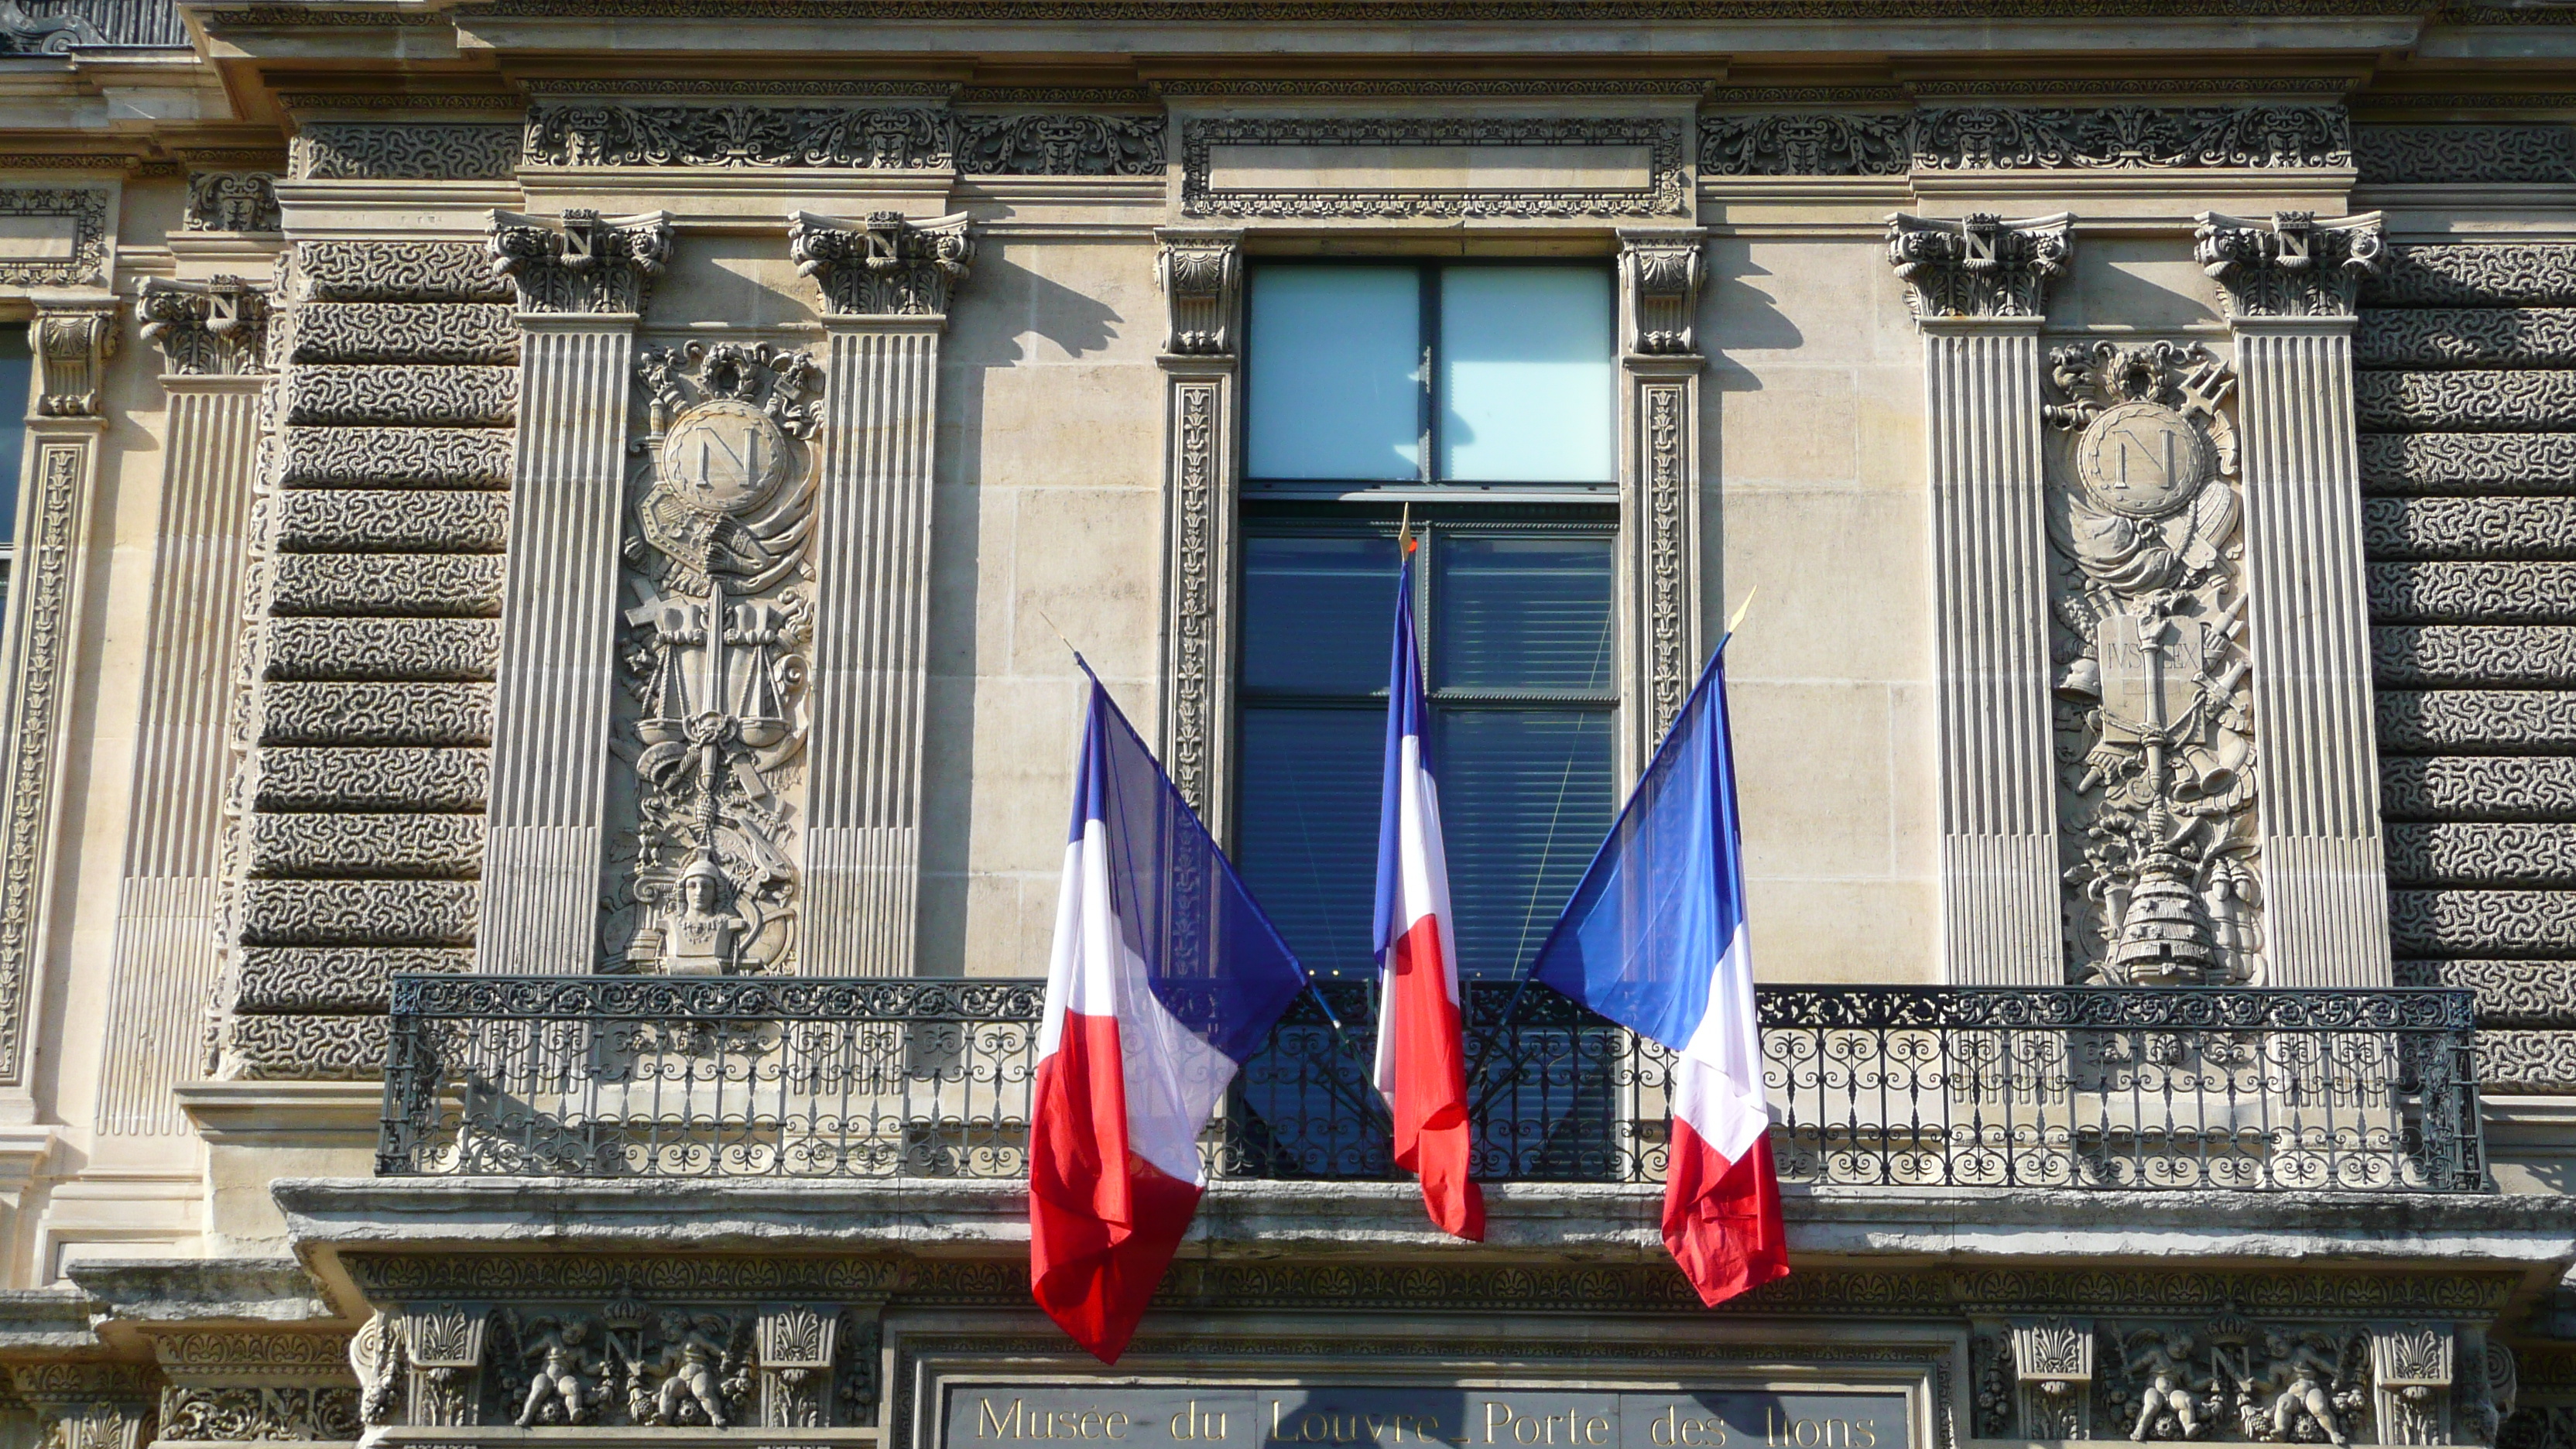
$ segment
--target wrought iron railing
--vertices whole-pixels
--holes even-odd
[[[1915,1187],[2482,1191],[2486,1181],[2465,991],[1787,986],[1759,993],[1775,1158],[1784,1183]],[[402,976],[396,979],[378,1173],[388,1175],[704,1176],[1004,1178],[1022,1175],[1043,985],[1029,980]],[[1632,1183],[1662,1176],[1670,1055],[1545,989],[1476,982],[1466,994],[1476,1170],[1484,1179]],[[1247,1066],[1201,1148],[1215,1177],[1367,1180],[1392,1176],[1385,1113],[1368,1082],[1375,1002],[1366,984],[1329,982],[1298,1002]]]

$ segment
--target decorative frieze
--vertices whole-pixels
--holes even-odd
[[[844,168],[907,171],[945,171],[956,164],[957,134],[953,116],[927,105],[789,106],[748,102],[713,105],[654,104],[588,99],[539,102],[530,108],[524,131],[523,162],[534,167],[623,167],[636,166]]]
[[[956,165],[964,174],[992,176],[1100,176],[1161,178],[1166,171],[1163,116],[1036,112],[960,116]]]
[[[974,244],[965,212],[916,221],[898,212],[872,212],[862,223],[800,212],[790,222],[790,253],[801,275],[816,277],[829,314],[854,316],[944,316],[955,288],[969,276]]]
[[[1904,176],[1913,163],[1910,115],[1804,111],[1797,113],[1715,115],[1703,118],[1700,129],[1699,165],[1702,176]]]
[[[2261,979],[2264,911],[2256,823],[2256,761],[2239,526],[2236,430],[2223,407],[2235,378],[2198,343],[2059,347],[2050,357],[2053,482],[2046,503],[2059,674],[2054,682],[2059,844],[2066,887],[2067,963],[2072,980],[2120,985],[2240,985]]]
[[[2418,433],[2363,435],[2360,454],[2365,491],[2381,493],[2576,493],[2576,432],[2530,433]],[[2376,329],[2376,317],[2366,313],[2360,340],[2365,349]]]
[[[2366,572],[2369,603],[2373,618],[2400,623],[2576,623],[2576,564],[2553,562],[2436,561],[2369,564]]]
[[[2507,888],[2576,887],[2576,822],[2475,822],[2395,824],[2388,831],[2388,871],[2391,882],[2409,886],[2461,886]]]
[[[508,430],[482,428],[346,428],[289,430],[282,442],[278,480],[281,488],[504,488],[510,481],[515,439]]]
[[[2383,811],[2390,820],[2576,820],[2576,758],[2561,756],[2505,756],[2385,757],[2380,768]]]
[[[441,681],[488,681],[494,677],[499,633],[494,623],[483,618],[327,617],[273,617],[263,632],[259,676],[271,680],[366,679],[415,679]]]
[[[289,173],[297,181],[370,180],[505,181],[514,177],[519,158],[519,129],[516,125],[455,122],[384,122],[309,121],[302,124],[290,144]]]
[[[166,373],[180,375],[241,375],[263,372],[270,302],[264,292],[236,277],[219,276],[201,283],[158,278],[146,279],[138,295],[139,336],[162,351]]]
[[[2455,751],[2531,752],[2576,749],[2576,694],[2542,690],[2391,690],[2378,694],[2376,720],[2381,748],[2411,753],[2439,753]]]
[[[2194,257],[2221,288],[2230,319],[2289,317],[2349,317],[2354,315],[2356,293],[2362,280],[2385,267],[2385,245],[2378,213],[2321,220],[2308,213],[2277,213],[2266,224],[2205,211],[2196,218]]]
[[[2274,169],[2349,167],[2353,161],[2350,123],[2344,107],[2326,105],[2177,106],[2117,105],[2091,108],[1928,107],[1915,112],[1911,133],[1913,164],[1917,170],[2108,170],[2241,168]]]
[[[276,174],[264,171],[211,171],[191,173],[184,217],[185,228],[190,232],[275,233],[283,226],[275,188]]]
[[[1385,117],[1224,117],[1186,121],[1183,128],[1182,209],[1187,216],[1241,218],[1687,218],[1692,210],[1690,155],[1682,121],[1644,118],[1561,119]],[[1478,189],[1219,187],[1214,184],[1214,158],[1221,147],[1306,149],[1453,148],[1463,157],[1475,150],[1602,148],[1605,156],[1643,155],[1643,169],[1635,186]]]
[[[523,312],[641,314],[652,282],[668,263],[672,248],[669,214],[663,211],[605,218],[595,211],[573,209],[555,219],[495,210],[488,244],[494,273],[512,280]]]
[[[508,365],[519,361],[520,337],[511,306],[485,303],[310,302],[296,308],[286,361],[297,363],[415,363]]]
[[[500,613],[505,569],[501,556],[464,554],[370,554],[310,553],[275,555],[268,563],[268,607],[275,616],[325,616],[391,614],[413,617],[494,617]]]
[[[45,1449],[144,1449],[154,1414],[147,1367],[119,1363],[54,1362],[10,1365],[9,1372],[19,1397],[46,1426]]]
[[[207,1387],[172,1385],[160,1391],[158,1441],[178,1443],[259,1443],[277,1441],[352,1441],[364,1431],[358,1415],[359,1393],[356,1388],[296,1386],[235,1386]]]
[[[2071,254],[2071,219],[2064,213],[2012,222],[1981,212],[1954,221],[1897,214],[1889,220],[1889,260],[1909,289],[1909,300],[1918,318],[1985,317],[2038,317],[2043,313],[2046,287],[2066,270]]]
[[[113,245],[110,190],[102,187],[0,187],[0,218],[56,223],[69,231],[67,254],[58,256],[24,256],[0,258],[0,287],[96,287],[108,284]]]
[[[614,793],[630,815],[609,832],[601,949],[614,968],[646,974],[732,974],[792,970],[803,902],[800,836],[808,735],[806,689],[815,612],[807,547],[814,530],[817,475],[808,447],[822,420],[806,397],[818,374],[807,355],[766,344],[694,344],[643,352],[635,372],[651,402],[629,491],[633,531],[627,542],[626,628],[619,649],[627,705],[618,712],[632,770]]]
[[[386,1006],[391,976],[402,973],[461,973],[471,969],[471,951],[452,947],[339,946],[335,947],[245,947],[237,952],[235,1008],[252,1013],[346,1013],[381,1012]]]
[[[343,748],[276,748],[260,751],[248,782],[252,807],[261,811],[369,810],[482,811],[489,788],[489,756],[481,749],[347,747]]]
[[[2365,124],[2355,127],[2355,159],[2364,185],[2440,184],[2469,185],[2576,182],[2576,127],[2560,124],[2436,124]]]
[[[2387,271],[2363,285],[2359,298],[2364,306],[2495,306],[2540,307],[2576,305],[2576,243],[2476,242],[2400,247]]]

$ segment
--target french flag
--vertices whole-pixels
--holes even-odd
[[[1789,1272],[1784,1228],[1768,1133],[1769,1118],[1745,922],[1739,822],[1720,644],[1538,957],[1533,978],[1673,1051],[1670,1137],[1662,1233],[1668,1249],[1707,1304],[1714,1305]]]
[[[1095,676],[1090,687],[1036,1069],[1030,1143],[1031,1286],[1035,1302],[1084,1348],[1110,1364],[1121,1356],[1195,1212],[1206,1185],[1196,1142],[1238,1071],[1306,983],[1306,974]]]
[[[1419,1178],[1430,1217],[1443,1231],[1475,1242],[1484,1238],[1484,1213],[1480,1187],[1469,1177],[1472,1148],[1466,1098],[1461,997],[1440,815],[1425,729],[1427,714],[1417,651],[1413,608],[1414,542],[1407,537],[1399,576],[1383,776],[1374,936],[1381,967],[1379,1018],[1373,1078],[1393,1118],[1393,1162]]]

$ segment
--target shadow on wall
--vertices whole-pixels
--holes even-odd
[[[980,671],[977,604],[983,586],[983,432],[989,371],[1032,361],[1031,333],[1076,358],[1106,350],[1127,319],[1102,302],[1015,264],[989,247],[979,255],[953,309],[950,331],[943,344],[932,526],[932,588],[926,634],[930,679],[926,705],[917,969],[927,976],[954,976],[966,973],[976,726],[976,684]]]
[[[1734,603],[1725,568],[1725,481],[1722,468],[1723,393],[1761,391],[1762,379],[1729,356],[1734,351],[1791,351],[1805,345],[1805,335],[1778,307],[1776,298],[1749,279],[1773,275],[1751,261],[1749,242],[1720,237],[1709,242],[1705,258],[1708,271],[1701,300],[1699,346],[1708,360],[1704,374],[1699,447],[1701,463],[1700,567],[1703,639],[1713,649]]]

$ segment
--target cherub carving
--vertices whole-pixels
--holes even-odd
[[[2138,1414],[2128,1437],[2141,1443],[2151,1437],[2197,1439],[2207,1430],[2193,1389],[2189,1358],[2196,1344],[2189,1334],[2148,1331],[2129,1338],[2123,1368],[2134,1383],[2143,1373],[2146,1385],[2140,1393]]]
[[[586,1353],[587,1328],[578,1321],[561,1323],[540,1319],[537,1337],[523,1350],[526,1357],[538,1360],[538,1368],[530,1383],[516,1425],[525,1429],[548,1421],[550,1414],[559,1410],[564,1424],[582,1424],[608,1393],[604,1383],[594,1386],[589,1380],[598,1376],[602,1365]]]

